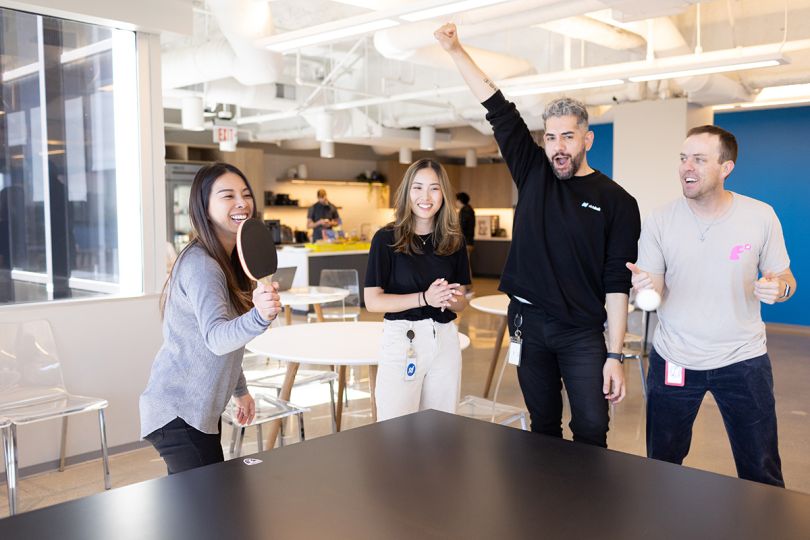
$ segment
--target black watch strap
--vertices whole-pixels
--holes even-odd
[[[624,362],[624,355],[621,353],[614,353],[610,352],[606,354],[608,359],[613,359],[618,360],[622,365]]]

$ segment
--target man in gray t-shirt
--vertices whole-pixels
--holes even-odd
[[[792,274],[780,223],[770,205],[726,190],[723,184],[735,166],[738,146],[733,134],[712,125],[690,129],[682,148],[679,172],[684,197],[654,211],[643,223],[637,264],[627,263],[633,274],[634,289],[655,288],[662,297],[647,379],[647,456],[681,465],[689,450],[693,424],[706,391],[713,393],[729,437],[739,477],[784,487],[779,454],[771,367],[766,348],[765,326],[760,315],[760,302],[771,304],[788,300],[796,290],[796,281]]]

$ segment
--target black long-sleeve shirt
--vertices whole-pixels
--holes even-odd
[[[640,233],[640,217],[636,200],[621,187],[599,171],[565,180],[557,179],[543,149],[535,143],[528,128],[515,107],[499,91],[484,102],[498,144],[518,189],[519,196],[514,218],[512,243],[499,287],[502,292],[526,299],[557,319],[582,327],[600,327],[606,321],[605,298],[606,293],[628,293],[631,286],[631,274],[624,263],[636,261],[638,240]]]

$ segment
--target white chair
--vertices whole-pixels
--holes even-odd
[[[304,413],[310,410],[264,394],[251,391],[256,403],[256,413],[254,419],[250,425],[244,426],[236,423],[235,418],[234,404],[232,400],[222,415],[222,422],[232,427],[232,436],[229,451],[231,457],[237,457],[241,455],[242,445],[246,428],[255,426],[257,430],[257,438],[258,452],[263,452],[262,424],[275,420],[281,420],[291,416],[297,416],[299,427],[299,441],[305,441]],[[279,440],[283,441],[283,435]]]
[[[528,430],[527,421],[528,412],[521,408],[494,402],[491,400],[470,395],[467,395],[459,402],[456,413],[462,416],[493,422],[502,425],[509,425],[519,421],[521,429],[525,431]]]
[[[283,368],[270,368],[268,358],[252,353],[246,353],[243,359],[243,371],[248,385],[256,388],[273,390],[277,399],[279,395],[287,370]],[[336,408],[334,382],[339,377],[336,371],[298,369],[292,388],[300,387],[311,384],[321,384],[325,383],[329,384],[332,429],[332,433],[336,433]]]
[[[354,269],[322,269],[320,275],[319,286],[341,288],[349,291],[349,295],[340,301],[324,303],[321,307],[325,320],[358,320],[361,312],[360,301],[358,272]],[[311,322],[318,319],[316,313],[308,313],[306,321]]]
[[[62,427],[60,451],[60,471],[64,470],[68,422],[68,417],[75,414],[98,411],[105,490],[111,488],[104,410],[109,405],[105,399],[69,394],[65,388],[56,346],[50,325],[45,319],[21,323],[0,323],[0,418],[6,418],[7,426],[3,428],[3,435],[9,499],[10,515],[16,514],[16,487],[18,471],[16,436],[17,426],[53,419],[62,418]]]

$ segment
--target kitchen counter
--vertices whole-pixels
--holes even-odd
[[[369,249],[338,249],[322,251],[314,251],[310,248],[300,245],[295,247],[291,246],[285,246],[278,250],[278,267],[296,267],[297,269],[293,283],[293,287],[301,287],[319,285],[321,269],[355,269],[358,273],[360,297],[363,305],[363,288],[368,260]]]

